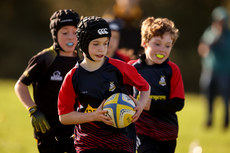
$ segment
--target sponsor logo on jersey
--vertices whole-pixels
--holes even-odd
[[[164,95],[150,95],[149,98],[155,100],[153,101],[162,100],[166,100],[166,96]],[[138,93],[137,100],[139,100],[140,95]]]
[[[110,82],[110,84],[109,91],[112,92],[116,89],[116,85],[115,87],[114,82]]]
[[[103,29],[98,29],[98,31],[97,31],[99,35],[108,34],[108,31],[107,30],[109,29],[105,28],[101,28]]]
[[[159,100],[166,100],[166,96],[162,95],[150,95],[150,99],[152,99],[156,101]]]
[[[159,83],[159,85],[164,86],[166,86],[165,76],[161,76]]]
[[[87,91],[81,91],[82,94],[87,94],[89,92]]]
[[[88,105],[84,113],[94,112],[97,108],[94,108],[88,104]]]
[[[53,73],[53,74],[50,79],[54,81],[62,81],[63,79],[62,75],[61,77],[61,72],[60,71],[56,71],[54,72]]]

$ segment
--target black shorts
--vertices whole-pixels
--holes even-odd
[[[76,153],[74,145],[74,140],[71,136],[73,135],[73,128],[66,126],[62,126],[57,128],[57,127],[53,129],[51,128],[47,133],[43,134],[36,134],[40,136],[37,137],[37,146],[40,153],[66,153],[64,152],[71,153]]]
[[[142,135],[137,137],[139,138],[141,143],[138,147],[137,151],[139,152],[137,153],[173,153],[175,152],[176,144],[176,140],[162,141],[157,141],[147,136],[144,136]]]

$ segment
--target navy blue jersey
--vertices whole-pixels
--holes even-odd
[[[182,109],[184,105],[184,88],[181,74],[178,66],[174,63],[168,60],[161,64],[148,65],[140,59],[133,63],[134,66],[140,74],[144,77],[151,87],[151,91],[150,95],[151,101],[151,106],[149,111],[144,110],[139,119],[136,123],[137,135],[145,135],[157,140],[161,141],[166,140],[173,140],[177,138],[178,130],[178,124],[176,112]],[[138,98],[138,89],[135,89],[134,95]]]
[[[106,58],[105,62],[98,70],[91,72],[87,71],[79,65],[72,69],[66,76],[59,93],[58,105],[59,115],[66,114],[76,110],[86,113],[94,111],[99,107],[102,101],[110,96],[115,93],[125,92],[127,85],[131,86],[135,86],[138,90],[143,91],[147,91],[149,87],[148,83],[141,76],[134,67],[122,61],[110,58]],[[97,122],[95,121],[76,125],[75,130],[75,142],[77,151],[81,151],[96,148],[101,148],[119,150],[125,150],[129,152],[135,152],[135,146],[136,134],[134,125],[132,124],[126,128],[122,129],[117,129],[107,125],[102,122]]]

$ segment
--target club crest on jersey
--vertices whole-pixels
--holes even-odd
[[[110,84],[109,91],[112,92],[116,89],[116,85],[115,87],[114,82],[110,82]]]
[[[159,85],[164,86],[166,86],[165,76],[161,76],[159,83]]]
[[[101,28],[103,29],[98,29],[98,31],[97,31],[99,35],[108,34],[108,31],[107,30],[109,29],[105,28]]]
[[[62,75],[61,77],[61,72],[60,71],[56,71],[54,72],[53,73],[53,74],[50,79],[54,81],[62,81],[63,79]]]
[[[97,108],[94,108],[88,104],[88,105],[84,113],[94,112]]]

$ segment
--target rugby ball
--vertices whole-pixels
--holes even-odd
[[[112,95],[105,101],[105,102],[103,106],[103,110],[107,110],[108,112],[106,115],[110,116],[112,119],[113,123],[113,127],[118,128],[122,128],[126,127],[132,123],[132,116],[134,115],[136,111],[134,109],[136,105],[135,104],[133,100],[127,95],[123,93],[116,93]]]

